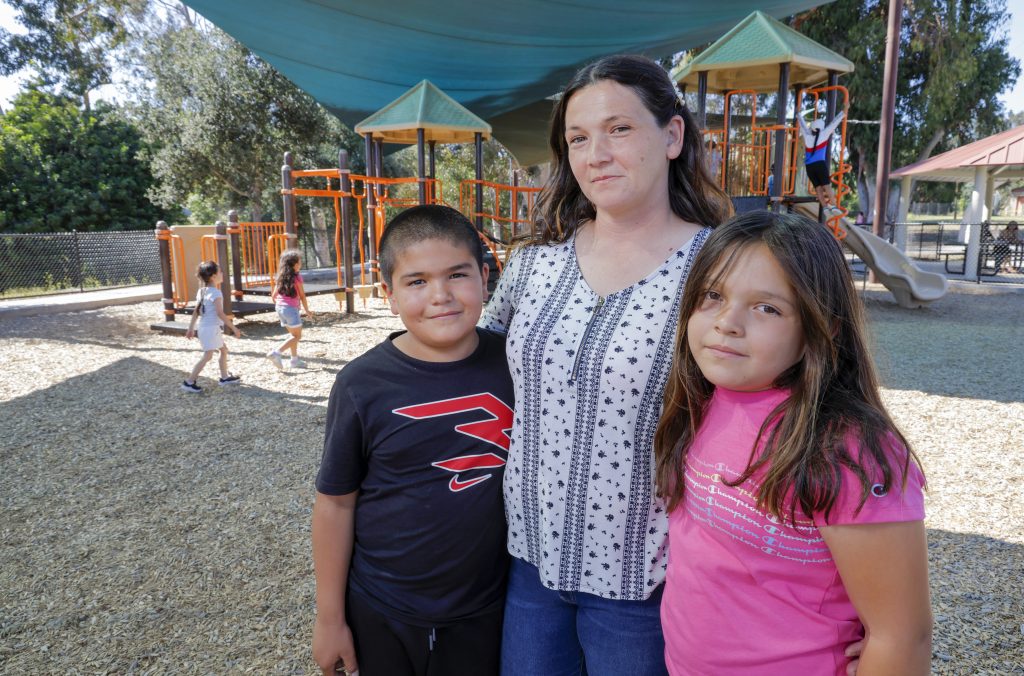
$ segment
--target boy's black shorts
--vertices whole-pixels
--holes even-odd
[[[363,596],[349,588],[346,600],[346,619],[354,637],[360,676],[444,676],[468,674],[486,676],[499,674],[503,611],[500,605],[494,611],[453,624],[434,628],[411,625],[391,618],[376,610]]]
[[[828,169],[827,163],[823,161],[817,161],[805,165],[808,178],[814,187],[820,187],[829,185],[831,181]]]

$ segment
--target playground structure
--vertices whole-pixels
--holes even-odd
[[[155,233],[158,243],[162,283],[163,322],[151,324],[151,329],[171,333],[185,333],[188,324],[176,321],[177,314],[191,314],[194,310],[193,299],[198,288],[194,273],[198,263],[204,260],[214,260],[225,271],[221,287],[225,315],[240,316],[274,311],[272,303],[245,300],[243,275],[251,275],[254,279],[277,266],[275,260],[262,267],[256,247],[244,248],[242,237],[244,230],[238,220],[236,211],[229,212],[230,227],[219,221],[213,226],[169,226],[163,221],[158,222]],[[275,226],[276,224],[250,224],[245,228],[251,233],[256,226]]]
[[[291,154],[285,152],[282,177],[283,222],[239,222],[235,212],[229,213],[229,225],[168,227],[163,221],[157,226],[164,293],[164,321],[151,327],[159,331],[184,332],[186,325],[175,321],[177,313],[191,314],[192,272],[200,260],[215,260],[232,274],[224,274],[225,313],[238,316],[273,311],[273,303],[246,301],[244,295],[270,296],[280,252],[298,245],[298,211],[296,198],[329,198],[333,204],[335,281],[331,283],[308,281],[304,286],[307,295],[334,294],[347,313],[355,313],[354,294],[364,300],[382,294],[377,251],[387,221],[396,211],[418,204],[445,204],[443,187],[435,172],[435,143],[475,143],[477,174],[459,185],[458,208],[475,223],[490,253],[493,284],[501,270],[503,256],[499,248],[510,243],[521,228],[530,226],[538,188],[518,186],[518,175],[514,173],[512,186],[483,180],[482,142],[491,127],[425,80],[355,127],[365,138],[366,174],[352,174],[347,151],[342,150],[334,168],[295,169]],[[418,145],[418,169],[416,177],[383,177],[384,143]],[[483,228],[485,218],[492,224],[491,233]],[[429,175],[424,152],[429,146]],[[228,240],[231,254],[228,266]]]
[[[338,168],[300,170],[292,168],[289,153],[283,166],[284,236],[296,237],[296,197],[330,198],[333,203],[335,222],[334,244],[337,255],[337,286],[327,290],[346,295],[347,312],[352,312],[352,294],[356,292],[363,301],[381,292],[378,261],[376,255],[386,223],[397,211],[419,204],[443,204],[455,207],[477,224],[481,239],[491,254],[494,281],[501,270],[504,246],[525,227],[529,227],[539,188],[519,186],[514,175],[512,186],[478,179],[466,179],[459,184],[459,205],[450,205],[445,201],[442,182],[432,176],[395,178],[354,174],[348,169],[347,153],[341,151]],[[509,238],[487,232],[482,226],[485,220],[511,232]],[[300,180],[304,185],[308,180],[324,181],[323,187],[299,187]],[[261,287],[253,293],[266,292]],[[414,187],[418,194],[409,194]],[[307,290],[317,287],[307,284]]]
[[[764,208],[804,212],[829,227],[834,236],[864,261],[903,307],[916,307],[942,297],[947,287],[945,276],[920,270],[900,251],[881,238],[865,232],[848,222],[842,200],[850,191],[846,177],[853,167],[845,160],[849,103],[848,90],[837,83],[840,75],[854,70],[850,61],[757,10],[674,74],[681,90],[696,85],[699,120],[712,162],[711,168],[720,185],[732,198],[738,212]],[[826,151],[838,213],[826,218],[804,172],[804,144],[797,120],[807,100],[814,119],[822,119],[827,126],[842,111],[836,144],[830,135]],[[775,93],[775,122],[769,125],[758,119],[759,95]],[[723,113],[719,122],[707,112],[708,91],[723,95]],[[793,95],[793,117],[788,116],[791,91]]]

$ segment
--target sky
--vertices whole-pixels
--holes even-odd
[[[1006,0],[1008,12],[1011,16],[1008,26],[1010,36],[1008,53],[1020,61],[1024,69],[1024,30],[1013,31],[1012,27],[1024,19],[1024,0]],[[1000,98],[1009,111],[1024,112],[1024,73],[1023,71],[1014,88],[1002,94]],[[0,77],[0,108],[6,109],[10,101],[20,88],[21,80],[17,75],[10,77]],[[14,10],[4,1],[0,0],[0,25],[12,32],[21,32],[21,27],[14,21]],[[116,91],[111,87],[106,87],[93,94],[95,99],[116,98]]]

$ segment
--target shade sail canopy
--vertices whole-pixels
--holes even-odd
[[[738,89],[750,89],[760,92],[773,92],[779,89],[779,64],[790,63],[790,86],[810,86],[826,81],[830,70],[841,74],[852,72],[855,66],[851,61],[776,20],[760,11],[755,11],[673,75],[680,85],[697,88],[700,72],[707,72],[709,91],[726,91]]]
[[[1018,178],[1024,176],[1024,126],[1019,126],[890,172],[890,178],[901,178],[909,176],[922,180],[953,182],[970,182],[974,180],[976,168],[988,167],[991,173],[1001,178]]]
[[[361,135],[369,133],[376,139],[389,143],[409,145],[418,142],[418,129],[424,130],[424,142],[435,141],[442,143],[466,143],[475,141],[475,134],[480,133],[485,139],[490,137],[492,127],[428,81],[424,80],[397,99],[356,125],[354,130]]]
[[[443,2],[340,0],[189,0],[187,4],[255,52],[351,127],[396,98],[425,78],[494,127],[494,135],[525,165],[548,160],[545,119],[534,104],[556,94],[578,67],[600,56],[615,53],[644,53],[656,59],[715,39],[756,7],[773,16],[786,16],[823,3],[818,0],[721,0],[712,4],[674,0],[594,0],[584,3],[538,1],[448,0]],[[493,119],[508,114],[502,125]]]

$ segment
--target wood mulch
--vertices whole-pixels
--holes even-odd
[[[310,654],[314,589],[309,541],[313,481],[320,458],[327,398],[337,370],[401,325],[377,300],[350,318],[339,313],[332,297],[311,298],[317,317],[307,325],[301,349],[309,368],[278,372],[263,355],[285,334],[270,314],[239,322],[245,336],[229,340],[231,369],[243,377],[240,388],[217,388],[215,364],[207,366],[200,396],[183,393],[178,386],[199,355],[196,343],[150,331],[148,325],[161,317],[158,302],[0,321],[0,672],[13,674],[316,673]],[[931,582],[935,620],[933,671],[939,674],[1024,674],[1024,294],[964,286],[921,311],[899,309],[886,292],[871,287],[865,294],[888,406],[923,460],[930,487],[927,500]]]

